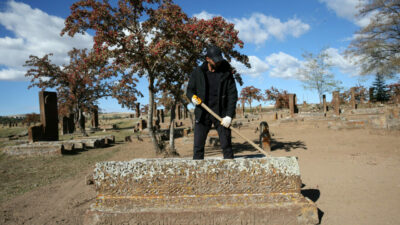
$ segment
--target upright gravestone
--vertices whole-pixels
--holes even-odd
[[[92,112],[91,118],[91,122],[92,128],[96,128],[96,130],[99,126],[98,113],[98,108],[96,105]]]
[[[296,99],[296,95],[294,94],[289,94],[289,108],[291,116],[292,117],[294,117],[294,114],[297,113]]]
[[[62,120],[62,127],[63,127],[62,131],[64,135],[67,134],[71,134],[75,132],[75,131],[74,114],[72,113],[71,112],[69,116],[64,116]]]
[[[141,119],[139,122],[139,130],[141,131],[147,128],[147,124],[146,120]]]
[[[69,134],[68,124],[69,120],[69,118],[65,116],[63,116],[62,121],[62,133],[63,135],[68,134]]]
[[[57,93],[55,92],[51,92],[41,91],[40,93],[39,91],[40,113],[41,123],[43,126],[43,135],[42,140],[51,141],[56,141],[59,139],[58,128],[58,118],[57,97]]]
[[[160,111],[161,121],[161,123],[164,123],[164,111],[162,108]]]
[[[356,98],[355,93],[355,89],[354,87],[350,89],[351,95],[351,103],[352,109],[357,109]]]
[[[326,116],[327,110],[326,95],[323,95],[323,108],[324,116]]]
[[[335,112],[335,115],[338,116],[340,115],[340,102],[339,91],[334,91],[332,94],[332,104],[334,108]]]
[[[135,105],[136,107],[136,111],[135,109],[136,113],[136,118],[139,118],[140,116],[140,103],[136,103]]]

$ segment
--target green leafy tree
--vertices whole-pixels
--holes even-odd
[[[333,90],[338,88],[342,82],[335,80],[334,74],[330,72],[332,66],[329,61],[331,57],[323,50],[315,55],[311,53],[307,52],[303,53],[303,57],[305,61],[304,65],[298,69],[297,73],[302,79],[301,81],[303,84],[304,89],[311,90],[316,90],[319,97],[320,103],[322,103],[322,95]]]
[[[376,78],[373,84],[374,90],[374,97],[376,101],[385,102],[389,100],[388,91],[385,84],[384,77],[383,75],[377,73]]]

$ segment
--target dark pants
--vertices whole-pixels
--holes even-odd
[[[196,122],[194,130],[194,148],[193,159],[204,159],[204,148],[208,133],[213,123],[219,136],[221,147],[223,151],[223,155],[224,159],[233,159],[234,157],[231,141],[231,130],[221,125],[220,122],[211,115],[207,113],[204,119],[198,122]]]

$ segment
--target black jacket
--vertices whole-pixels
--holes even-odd
[[[218,70],[223,73],[221,74],[218,98],[219,111],[215,112],[221,117],[229,116],[234,119],[236,109],[236,105],[238,97],[235,81],[232,74],[232,69],[229,63],[224,60]],[[206,94],[206,80],[205,76],[208,69],[208,65],[206,61],[201,66],[196,68],[191,74],[186,93],[187,97],[191,100],[193,95],[196,95],[204,101]],[[201,106],[196,106],[195,111],[195,120],[200,121],[202,117],[206,112]]]

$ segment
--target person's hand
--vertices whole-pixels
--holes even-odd
[[[221,123],[224,127],[229,128],[230,125],[232,121],[232,118],[228,116],[227,116],[223,118],[221,122]]]
[[[195,105],[200,105],[201,104],[201,100],[198,96],[194,95],[192,97],[192,103]]]

